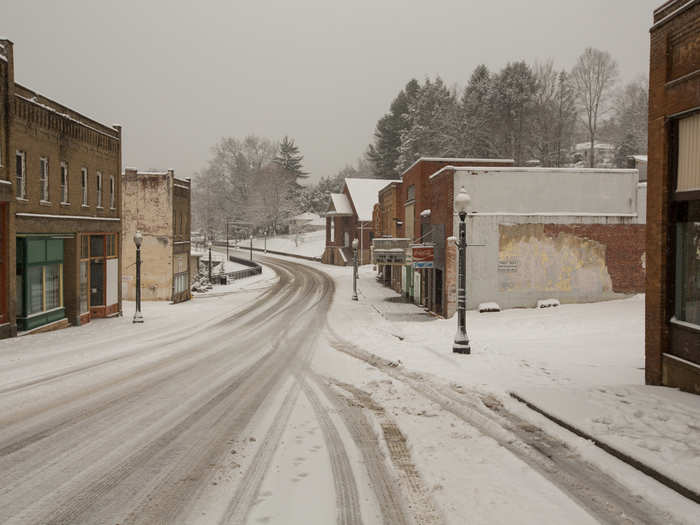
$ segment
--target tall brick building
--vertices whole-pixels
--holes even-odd
[[[177,179],[173,171],[139,171],[128,167],[123,175],[123,235],[125,242],[123,253],[124,274],[122,284],[124,296],[130,300],[135,300],[135,246],[132,240],[137,229],[143,234],[142,251],[141,295],[143,300],[164,300],[180,302],[190,299],[190,226],[191,222],[190,199],[190,179]]]
[[[672,386],[700,394],[700,2],[696,0],[670,0],[654,10],[654,22],[650,32],[650,60],[647,225],[646,363],[646,380],[648,384]]]
[[[0,40],[0,292],[0,336],[14,336],[18,330],[42,329],[86,322],[92,317],[104,317],[121,312],[119,248],[121,226],[120,219],[121,128],[103,125],[15,82],[13,44],[7,40]]]

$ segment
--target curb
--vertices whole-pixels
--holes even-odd
[[[580,437],[590,441],[598,447],[636,469],[647,475],[683,496],[699,504],[700,504],[700,493],[681,484],[648,465],[643,463],[622,451],[598,439],[584,431],[566,422],[528,401],[519,395],[513,392],[509,392],[510,396],[551,421]]]

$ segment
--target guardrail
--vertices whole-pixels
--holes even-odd
[[[284,252],[261,248],[253,247],[252,250],[261,253],[266,253],[275,255],[279,255],[313,261],[318,262],[322,262],[322,258],[318,257],[308,256]],[[238,250],[246,251],[250,251],[250,246],[239,244],[237,248]],[[223,241],[214,241],[212,244],[219,247],[226,247],[226,243]],[[242,264],[246,264],[243,261],[251,262],[247,259],[237,258],[234,262],[238,262]],[[234,245],[229,245],[230,248],[236,248]]]

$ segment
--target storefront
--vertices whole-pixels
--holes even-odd
[[[64,236],[22,236],[18,235],[16,243],[16,262],[17,320],[18,330],[28,330],[65,318],[65,309],[63,299],[63,284]]]
[[[118,253],[118,233],[90,233],[80,235],[80,297],[79,299],[81,324],[92,317],[106,317],[118,313],[119,309],[118,300],[119,266]]]

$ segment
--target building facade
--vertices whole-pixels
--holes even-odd
[[[122,178],[124,200],[123,211],[123,232],[125,243],[123,251],[124,271],[122,286],[122,294],[130,300],[135,299],[136,284],[134,235],[138,229],[143,235],[141,250],[141,300],[163,300],[178,302],[189,300],[192,269],[190,260],[191,190],[191,180],[176,178],[173,171],[141,171],[127,167]]]
[[[647,246],[648,250],[646,308],[646,380],[647,384],[672,386],[700,394],[700,2],[691,0],[670,0],[654,11],[654,22],[650,32],[649,134],[647,184]]]
[[[378,200],[378,192],[389,181],[381,179],[362,179],[346,178],[342,193],[332,195],[326,215],[326,245],[322,258],[323,263],[343,266],[353,264],[352,240],[357,238],[359,242],[358,259],[360,264],[368,264],[371,260],[371,245],[376,232],[373,217],[374,207]]]
[[[95,317],[118,315],[121,311],[119,250],[121,226],[120,174],[121,170],[121,128],[103,125],[15,82],[13,43],[0,39],[0,150],[0,209],[2,276],[3,306],[1,335],[10,336],[19,331],[54,328],[70,324],[79,325]]]

